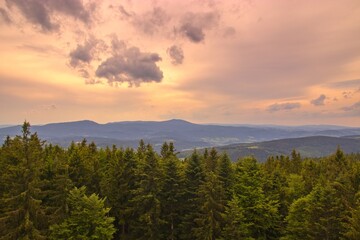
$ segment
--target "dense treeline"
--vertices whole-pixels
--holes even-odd
[[[294,150],[290,156],[271,157],[264,163],[258,163],[253,157],[247,157],[232,163],[227,155],[217,153],[215,149],[207,150],[202,154],[195,152],[186,159],[180,160],[172,143],[164,143],[160,154],[156,153],[151,146],[141,141],[137,149],[106,148],[98,149],[94,143],[88,144],[85,140],[80,143],[73,143],[66,149],[43,143],[36,134],[30,134],[30,125],[24,122],[22,135],[6,139],[0,149],[0,239],[181,239],[287,239],[360,239],[360,154],[345,155],[339,147],[332,156],[316,159],[304,159]]]

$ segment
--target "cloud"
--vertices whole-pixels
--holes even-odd
[[[184,55],[183,51],[181,47],[176,45],[172,45],[171,47],[167,49],[167,52],[171,59],[171,63],[175,65],[177,65],[182,64],[184,59]]]
[[[11,24],[12,22],[8,13],[5,9],[1,8],[0,9],[0,20],[7,24]]]
[[[158,32],[160,28],[166,24],[170,19],[171,18],[167,14],[163,9],[159,7],[155,7],[151,12],[147,12],[139,17],[135,18],[133,24],[138,27],[137,28],[142,30],[144,33],[152,35],[157,32]]]
[[[50,56],[52,57],[55,55],[60,56],[58,55],[62,55],[62,50],[59,48],[55,47],[51,45],[45,44],[23,44],[18,46],[18,49],[23,50],[35,52],[42,55],[46,56]]]
[[[231,27],[226,27],[223,31],[223,37],[226,38],[230,38],[236,35],[236,31],[235,28]]]
[[[355,79],[351,80],[340,81],[336,82],[330,83],[327,85],[334,88],[348,88],[359,87],[360,85],[360,79]]]
[[[49,11],[46,7],[45,2],[36,0],[6,0],[7,5],[11,8],[14,5],[18,8],[22,15],[30,22],[36,25],[40,25],[41,29],[45,32],[51,32],[59,29],[59,25],[51,21],[51,19]]]
[[[279,103],[281,104],[276,103],[269,106],[268,106],[267,110],[270,112],[274,112],[286,110],[290,110],[298,108],[302,107],[301,106],[301,104],[296,102],[297,103]]]
[[[181,34],[183,34],[186,38],[192,42],[197,43],[204,41],[205,37],[205,30],[207,30],[211,29],[218,24],[220,17],[218,13],[217,12],[197,13],[188,12],[183,16],[179,29]]]
[[[315,106],[323,106],[325,103],[326,96],[323,94],[322,94],[317,98],[312,100],[309,102]]]
[[[46,1],[40,0],[38,1],[47,2],[48,4],[48,8],[51,10],[57,11],[66,15],[73,17],[74,19],[78,19],[84,23],[89,25],[92,21],[92,14],[95,10],[96,6],[95,3],[90,3],[90,4],[86,6],[84,5],[82,0],[50,0]]]
[[[92,12],[95,10],[94,4],[90,4],[86,7],[81,0],[6,0],[7,5],[9,9],[12,9],[14,5],[20,12],[23,17],[27,19],[30,23],[34,24],[40,27],[43,32],[53,32],[58,30],[60,26],[60,22],[55,15],[56,13],[65,15],[70,16],[81,21],[86,24],[90,24],[92,20],[91,19]]]
[[[133,13],[129,13],[121,4],[119,7],[120,8],[118,8],[122,17],[122,18],[127,19],[125,18],[129,18],[133,16]]]
[[[357,102],[352,105],[347,107],[343,107],[342,110],[346,112],[350,112],[354,115],[356,115],[354,116],[360,115],[360,101]]]
[[[88,64],[93,60],[94,56],[95,49],[99,41],[92,37],[88,40],[82,45],[78,44],[76,48],[72,51],[71,51],[69,55],[70,59],[70,65],[75,68],[83,64]]]
[[[155,7],[150,11],[148,11],[142,14],[129,13],[123,6],[120,6],[119,9],[122,19],[126,19],[130,21],[133,26],[141,32],[149,35],[153,35],[158,32],[169,22],[171,18],[163,8],[159,7]]]
[[[342,110],[347,111],[359,111],[360,113],[360,101],[357,102],[352,105],[347,107],[343,107]]]
[[[35,106],[35,107],[28,110],[27,113],[32,114],[37,114],[37,113],[53,111],[57,110],[57,108],[55,104],[43,104],[45,105],[41,105]]]
[[[345,91],[343,92],[342,93],[343,97],[346,99],[351,99],[353,94],[351,91]]]
[[[111,46],[112,54],[114,55],[121,54],[125,51],[127,47],[125,42],[123,40],[119,40],[117,36],[115,35],[113,35],[111,41]]]
[[[96,71],[96,76],[100,78],[106,78],[109,84],[126,82],[131,86],[133,85],[138,86],[143,82],[160,82],[163,78],[163,73],[160,69],[156,64],[157,62],[162,60],[160,56],[156,53],[152,53],[142,52],[136,47],[132,47],[124,50],[122,54],[117,53],[113,56],[108,58],[103,62],[99,65]]]

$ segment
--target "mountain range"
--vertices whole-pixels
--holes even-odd
[[[50,143],[57,144],[66,147],[73,141],[78,142],[85,138],[89,141],[94,141],[98,146],[102,147],[115,145],[125,147],[136,147],[140,139],[153,145],[158,151],[164,141],[173,141],[178,151],[183,151],[188,149],[223,146],[218,149],[233,149],[234,146],[241,146],[246,149],[257,149],[250,143],[267,142],[262,146],[268,146],[269,142],[276,145],[280,145],[274,140],[300,138],[298,142],[302,142],[307,141],[320,143],[325,140],[335,142],[335,146],[360,141],[355,137],[348,136],[360,136],[360,128],[323,125],[295,126],[253,125],[232,125],[210,124],[197,124],[178,119],[174,119],[166,121],[134,121],[114,122],[102,124],[87,120],[82,121],[58,123],[52,123],[44,125],[35,125],[31,127],[31,132],[37,132],[40,138]],[[13,126],[9,127],[0,128],[0,138],[4,139],[8,136],[21,135],[21,126]],[[295,140],[286,140],[289,142],[296,142]],[[303,138],[306,137],[317,137],[319,138]],[[297,144],[288,147],[297,147]],[[240,143],[244,145],[233,145]],[[283,149],[287,153],[288,149]]]

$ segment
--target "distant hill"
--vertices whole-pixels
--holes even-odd
[[[317,136],[312,136],[310,137],[293,138],[252,143],[233,144],[225,146],[217,147],[215,148],[220,152],[227,152],[227,153],[233,161],[246,156],[253,156],[258,160],[262,162],[266,160],[270,156],[289,155],[294,148],[300,153],[302,157],[321,157],[329,155],[335,152],[338,145],[346,153],[360,153],[360,136],[339,137]],[[190,155],[192,151],[185,151],[180,154],[183,157]],[[203,152],[203,148],[198,151]]]
[[[40,126],[32,126],[31,131],[37,132],[41,139],[51,143],[55,143],[65,147],[69,145],[71,141],[81,141],[84,137],[89,141],[95,141],[97,145],[101,147],[114,145],[125,147],[136,147],[140,138],[151,144],[158,150],[164,141],[172,141],[178,150],[227,145],[237,143],[247,143],[267,141],[279,139],[304,137],[309,136],[325,136],[340,137],[350,135],[360,135],[360,128],[353,128],[337,126],[306,126],[294,127],[280,126],[242,125],[236,126],[214,125],[196,124],[178,119],[173,119],[166,121],[136,121],[116,122],[101,124],[88,120],[72,122],[58,123],[53,123]],[[10,127],[0,128],[0,138],[5,139],[7,135],[13,136],[21,134],[21,126],[12,126]]]
[[[2,124],[1,126],[0,124],[0,128],[4,128],[13,126],[14,125],[6,124],[7,125]]]

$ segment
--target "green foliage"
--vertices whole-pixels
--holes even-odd
[[[223,238],[227,240],[251,240],[255,239],[249,236],[252,234],[249,232],[249,228],[251,224],[246,221],[244,214],[244,210],[241,206],[241,203],[238,197],[235,195],[228,204],[228,207],[226,208],[225,217],[225,226],[222,233]]]
[[[224,221],[223,217],[225,210],[224,190],[216,174],[212,172],[209,172],[206,177],[206,179],[200,187],[199,192],[199,198],[200,210],[195,219],[196,227],[193,229],[196,239],[208,239],[210,240],[217,239],[221,236],[221,232]]]
[[[287,230],[288,233],[285,239],[339,239],[344,231],[343,227],[341,223],[344,222],[343,214],[344,212],[344,207],[340,200],[336,196],[336,192],[332,186],[326,182],[322,184],[319,184],[313,189],[311,193],[304,197],[300,198],[292,203],[287,218],[288,225]]]
[[[162,228],[162,236],[167,239],[177,239],[180,234],[180,229],[182,205],[182,200],[184,193],[184,180],[181,169],[181,164],[172,151],[169,152],[164,155],[166,159],[163,159],[164,164],[163,169],[163,183],[160,195],[162,207],[161,218],[164,222]]]
[[[292,151],[290,156],[270,156],[265,163],[258,163],[253,157],[246,157],[233,164],[225,153],[220,156],[214,149],[206,150],[202,156],[195,151],[188,159],[179,160],[173,143],[164,143],[159,154],[141,140],[137,149],[118,149],[117,147],[98,149],[94,143],[87,144],[86,139],[79,143],[73,143],[66,149],[51,145],[45,145],[36,134],[30,134],[30,123],[24,122],[22,136],[7,137],[0,149],[0,239],[53,239],[228,239],[285,239],[360,239],[360,200],[360,154],[346,155],[339,147],[331,156],[315,159],[303,159],[297,151]]]
[[[233,191],[234,179],[234,171],[232,163],[230,159],[226,153],[223,153],[219,159],[218,169],[217,171],[219,179],[222,185],[222,187],[224,191],[224,200],[227,202],[231,200]]]
[[[360,191],[357,195],[358,199],[356,204],[354,208],[352,209],[351,210],[351,216],[350,216],[348,221],[345,225],[346,227],[346,231],[344,235],[349,239],[351,240],[355,240],[360,239]]]
[[[212,147],[209,154],[206,150],[204,154],[205,170],[208,172],[215,172],[217,168],[218,162],[218,154],[214,147],[213,149]]]
[[[139,186],[133,191],[134,197],[132,201],[133,207],[135,209],[137,218],[134,222],[133,231],[133,236],[139,239],[159,239],[160,233],[160,227],[162,222],[160,218],[161,210],[160,194],[161,186],[160,182],[161,176],[160,168],[158,158],[150,145],[147,145],[144,160],[141,165],[138,173],[139,177]]]
[[[47,145],[44,149],[44,158],[43,167],[40,174],[41,186],[40,186],[43,193],[42,204],[48,207],[46,213],[48,216],[49,225],[60,221],[66,216],[66,214],[68,211],[68,207],[66,199],[69,191],[73,188],[73,183],[69,177],[69,173],[68,171],[69,167],[66,161],[65,152],[64,150],[57,146]]]
[[[43,239],[47,228],[45,214],[46,207],[41,204],[42,192],[40,188],[41,182],[39,178],[39,172],[40,160],[42,157],[42,144],[36,134],[30,134],[30,123],[24,122],[22,129],[22,136],[17,136],[13,139],[8,139],[3,148],[1,158],[2,164],[5,169],[2,173],[1,178],[3,187],[1,197],[1,202],[0,235],[0,239]]]
[[[60,224],[51,226],[50,230],[51,232],[50,239],[58,240],[62,239],[66,240],[75,239],[101,239],[106,240],[112,239],[112,236],[115,230],[112,224],[114,218],[106,216],[110,209],[104,206],[105,199],[101,199],[95,194],[88,196],[86,196],[86,187],[76,188],[70,191],[68,198],[69,208],[70,209],[69,216]]]
[[[191,239],[195,238],[194,233],[194,222],[197,217],[197,215],[200,211],[201,206],[200,205],[200,197],[199,195],[200,187],[205,180],[205,174],[203,165],[200,157],[196,151],[194,151],[190,158],[186,160],[185,175],[185,192],[183,202],[183,209],[184,207],[183,216],[181,227],[182,229],[182,236],[181,234],[182,239]]]
[[[264,180],[260,170],[259,166],[254,158],[244,158],[237,163],[235,173],[234,197],[238,198],[239,207],[243,210],[246,225],[248,225],[249,237],[252,237],[256,239],[271,239],[277,234],[275,229],[279,221],[278,206],[278,202],[265,195],[263,187],[264,187]]]

